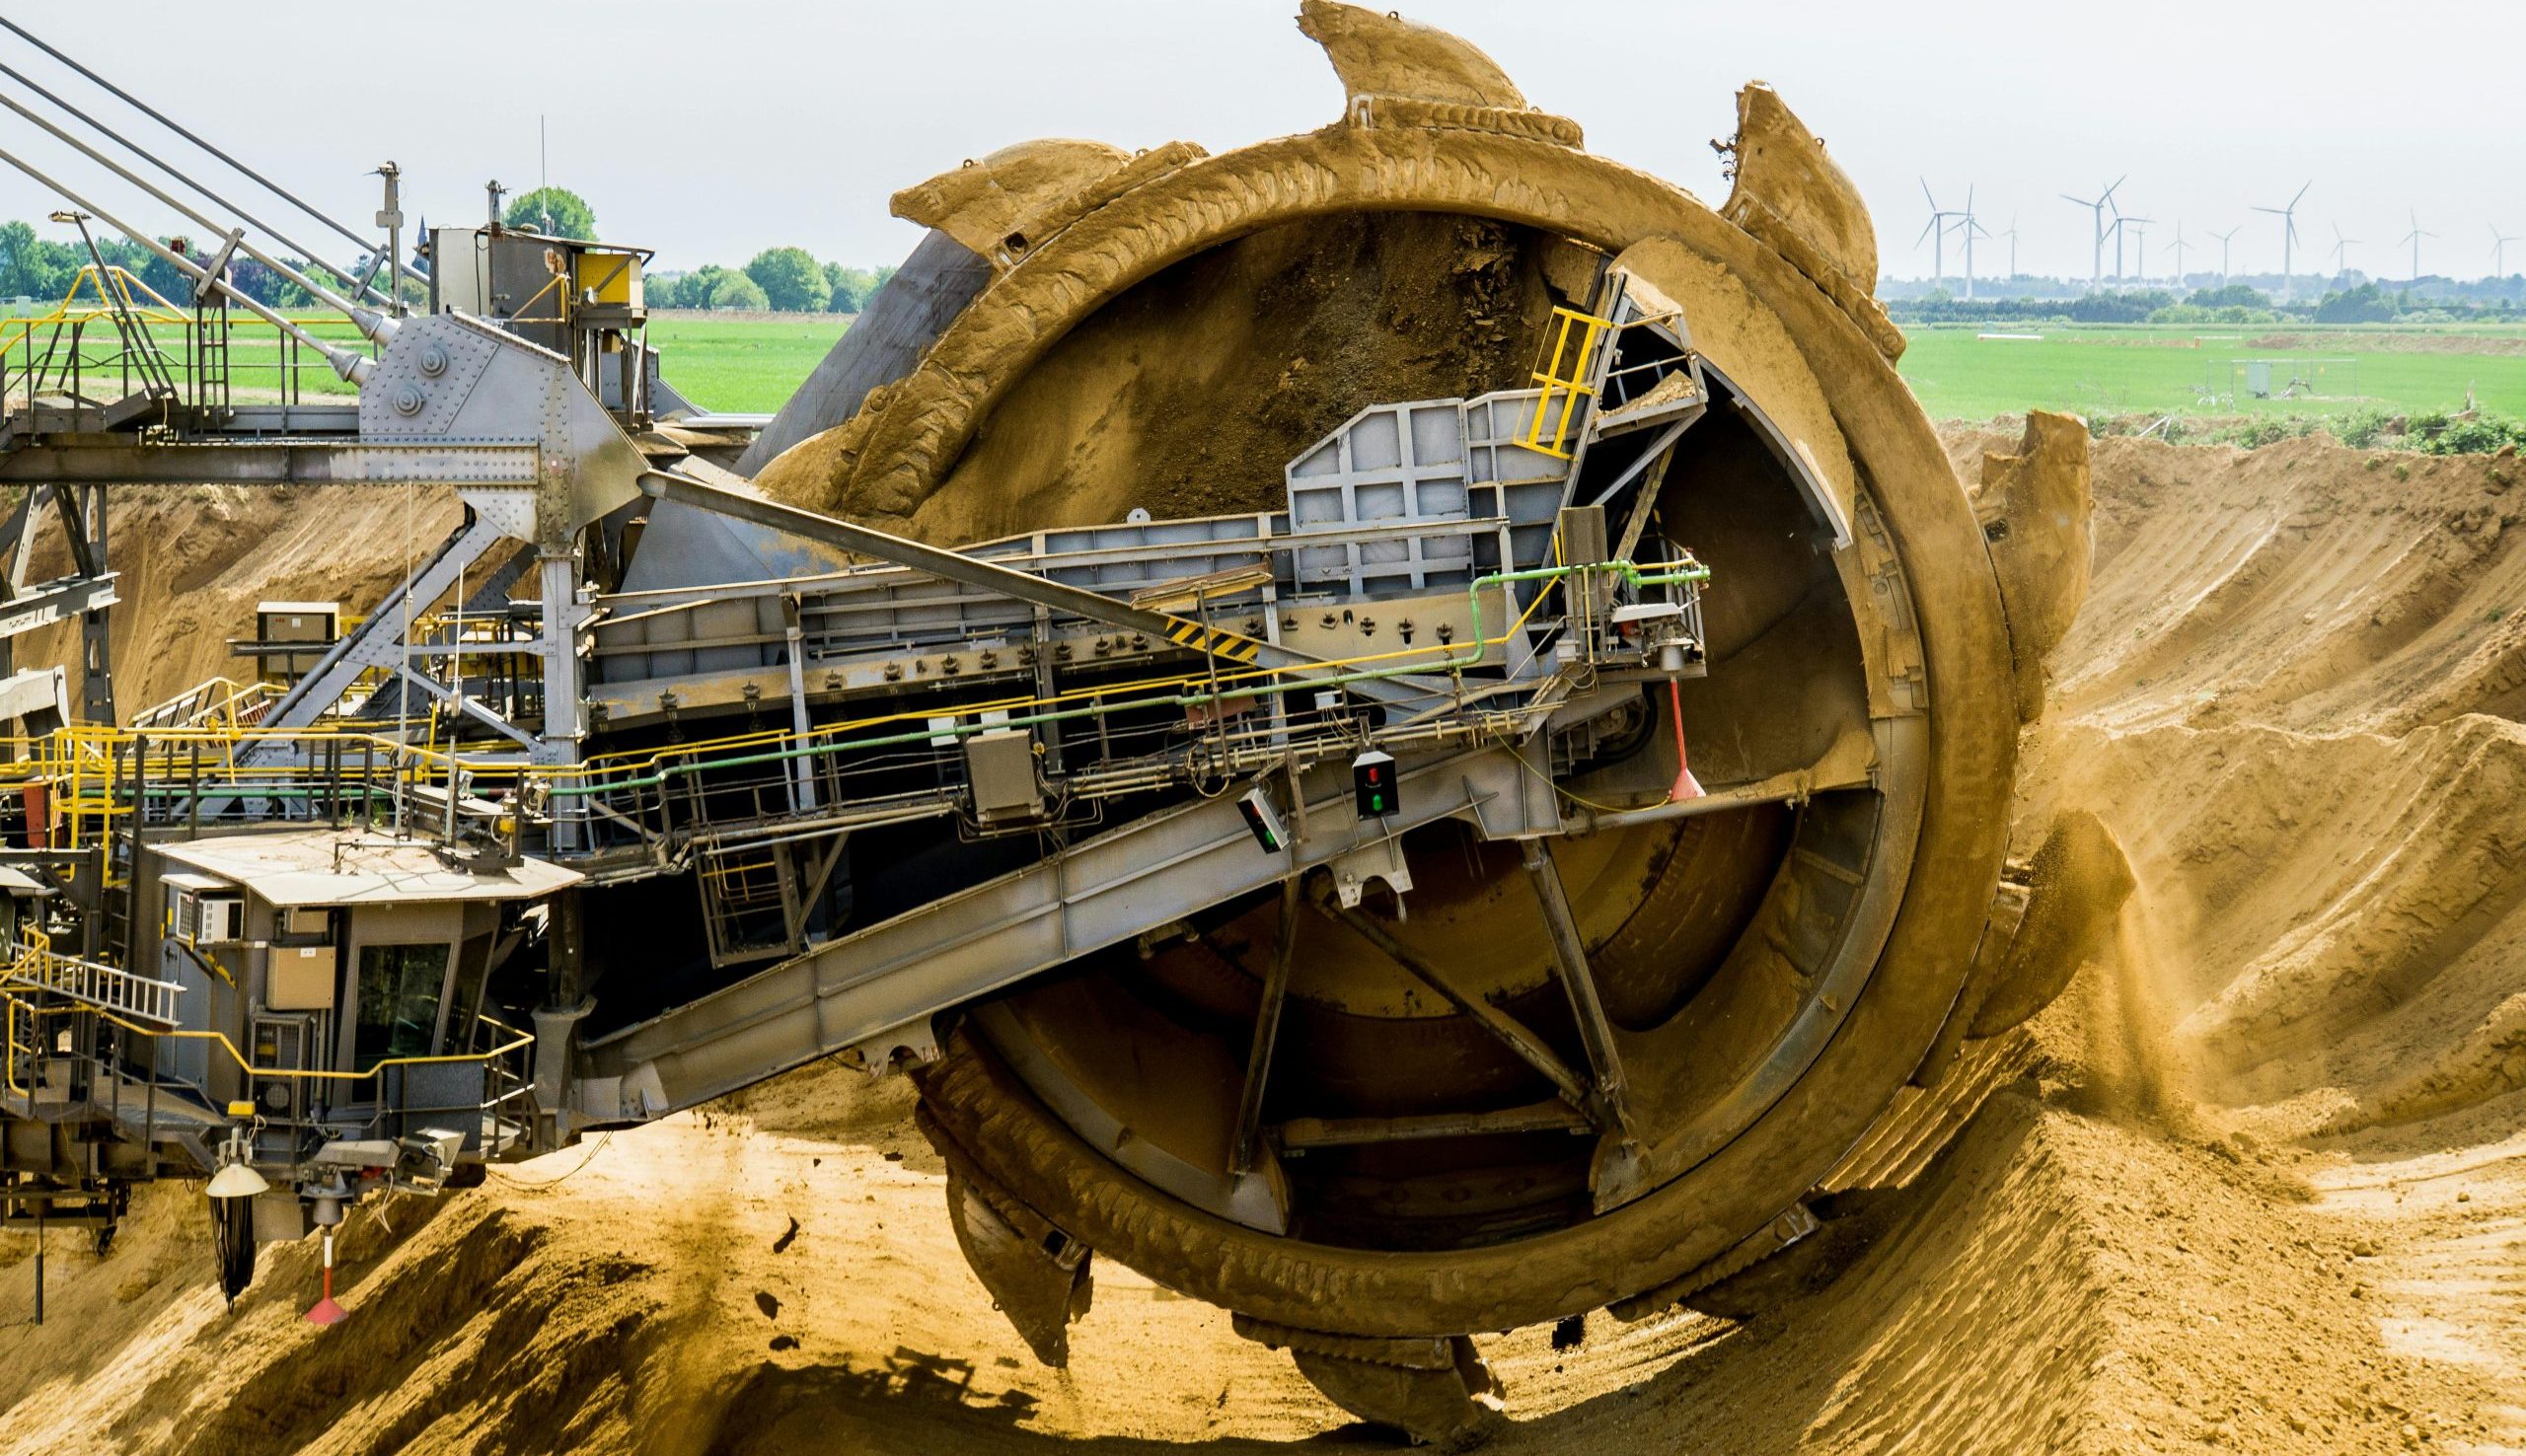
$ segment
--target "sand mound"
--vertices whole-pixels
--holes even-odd
[[[461,510],[449,492],[401,488],[310,485],[282,487],[123,487],[111,492],[108,540],[110,565],[119,576],[111,638],[118,709],[124,717],[214,677],[251,681],[255,663],[231,654],[229,638],[253,636],[256,605],[263,600],[339,601],[346,615],[368,611],[457,525]],[[20,639],[20,665],[76,663],[77,627],[65,624]],[[34,554],[31,580],[68,570],[57,535],[47,535]]]

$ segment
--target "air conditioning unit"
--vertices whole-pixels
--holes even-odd
[[[215,889],[196,884],[176,884],[171,908],[174,932],[180,939],[198,945],[234,944],[245,939],[244,897],[228,886]]]

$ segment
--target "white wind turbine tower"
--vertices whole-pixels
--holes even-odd
[[[2419,229],[2415,209],[2411,214],[2413,229],[2402,242],[2410,243],[2412,250],[2412,280],[2416,284],[2420,277],[2420,241],[2425,238],[2434,240],[2438,235]]]
[[[2000,235],[2008,239],[2010,246],[2009,258],[2010,256],[2009,277],[2014,280],[2018,275],[2017,253],[2017,241],[2020,233],[2017,224],[2017,216],[2013,211],[2010,227]]]
[[[2337,220],[2332,226],[2337,238],[2335,276],[2336,281],[2340,281],[2346,273],[2346,247],[2359,245],[2362,240],[2348,239],[2342,233]]]
[[[2122,252],[2119,233],[2126,229],[2133,233],[2133,264],[2138,270],[2136,276],[2128,280],[2140,286],[2146,286],[2146,230],[2155,220],[2143,217],[2117,217],[2116,224],[2117,231],[2117,253],[2118,277],[2120,275]]]
[[[2220,242],[2222,250],[2222,262],[2220,274],[2222,288],[2228,284],[2230,276],[2230,243],[2237,232],[2241,230],[2241,226],[2231,228],[2226,234],[2214,233],[2209,235]]]
[[[1962,212],[1951,215],[1958,219],[1954,227],[1964,238],[1966,286],[1965,299],[1971,300],[1975,297],[1974,242],[1975,236],[1986,237],[1992,236],[1979,224],[1973,209],[1973,188],[1969,183],[1967,207]]]
[[[1934,242],[1934,283],[1943,287],[1944,278],[1943,245],[1951,220],[1965,215],[1954,211],[1940,208],[1923,178],[1920,182],[1931,209],[1929,222],[1915,244],[1925,238]]]
[[[2296,238],[2294,219],[2295,208],[2312,186],[2312,179],[2284,209],[2256,206],[2252,210],[2281,216],[2284,220],[2284,281],[2281,301],[2288,302],[2294,290],[2292,252]]]
[[[2176,268],[2173,281],[2179,293],[2184,289],[2187,280],[2185,258],[2190,247],[2184,235],[2183,223],[2179,219],[2175,241],[2168,249],[2176,257]]]
[[[2489,230],[2494,241],[2494,277],[2505,278],[2507,275],[2504,263],[2504,250],[2506,243],[2522,241],[2519,237],[2501,235],[2495,225],[2489,225]]]
[[[2127,177],[2107,187],[2098,199],[2083,199],[2067,193],[2059,194],[2066,200],[2090,209],[2093,215],[2092,258],[2092,283],[2100,286],[2103,280],[2102,261],[2104,245],[2108,230],[2105,213],[2113,204],[2113,194]]]

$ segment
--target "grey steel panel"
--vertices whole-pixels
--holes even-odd
[[[637,547],[626,569],[622,589],[626,593],[713,587],[728,583],[773,580],[803,575],[821,575],[843,569],[849,563],[845,554],[805,539],[678,502],[661,500],[652,504]]]
[[[259,404],[247,403],[230,406],[224,428],[226,433],[285,434],[335,433],[356,434],[358,427],[358,406],[354,403],[328,404],[318,403]]]
[[[642,476],[642,488],[661,499],[676,499],[811,539],[1055,611],[1077,615],[1156,639],[1172,638],[1177,629],[1200,630],[1192,619],[1135,607],[1127,602],[1034,576],[1016,568],[721,487],[690,477],[652,471]],[[1407,706],[1444,687],[1439,681],[1398,677],[1353,682],[1349,690],[1363,696]],[[1319,661],[1260,639],[1251,639],[1249,660],[1266,668],[1304,668]]]
[[[1453,398],[1368,406],[1286,468],[1292,529],[1297,534],[1324,533],[1331,540],[1298,552],[1296,569],[1299,586],[1343,585],[1356,596],[1390,586],[1418,588],[1469,581],[1473,556],[1471,541],[1461,535],[1392,536],[1372,540],[1351,539],[1351,530],[1366,525],[1462,522],[1468,515],[1465,401]]]
[[[29,447],[0,458],[0,479],[62,484],[534,484],[538,478],[538,450],[532,443],[462,441],[387,444],[297,439],[237,443],[162,443]]]
[[[94,610],[112,606],[117,600],[113,572],[95,578],[70,578],[17,597],[0,606],[0,640]]]

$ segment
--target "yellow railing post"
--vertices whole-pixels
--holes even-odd
[[[1529,376],[1541,388],[1523,444],[1528,448],[1559,459],[1569,460],[1574,453],[1566,446],[1580,398],[1596,394],[1589,380],[1597,341],[1611,326],[1611,321],[1557,305],[1552,312],[1557,323],[1543,365]],[[1546,417],[1558,396],[1562,405],[1547,443],[1544,437]],[[1580,334],[1574,357],[1570,347],[1573,330]],[[1569,356],[1567,376],[1562,373],[1565,356]]]

